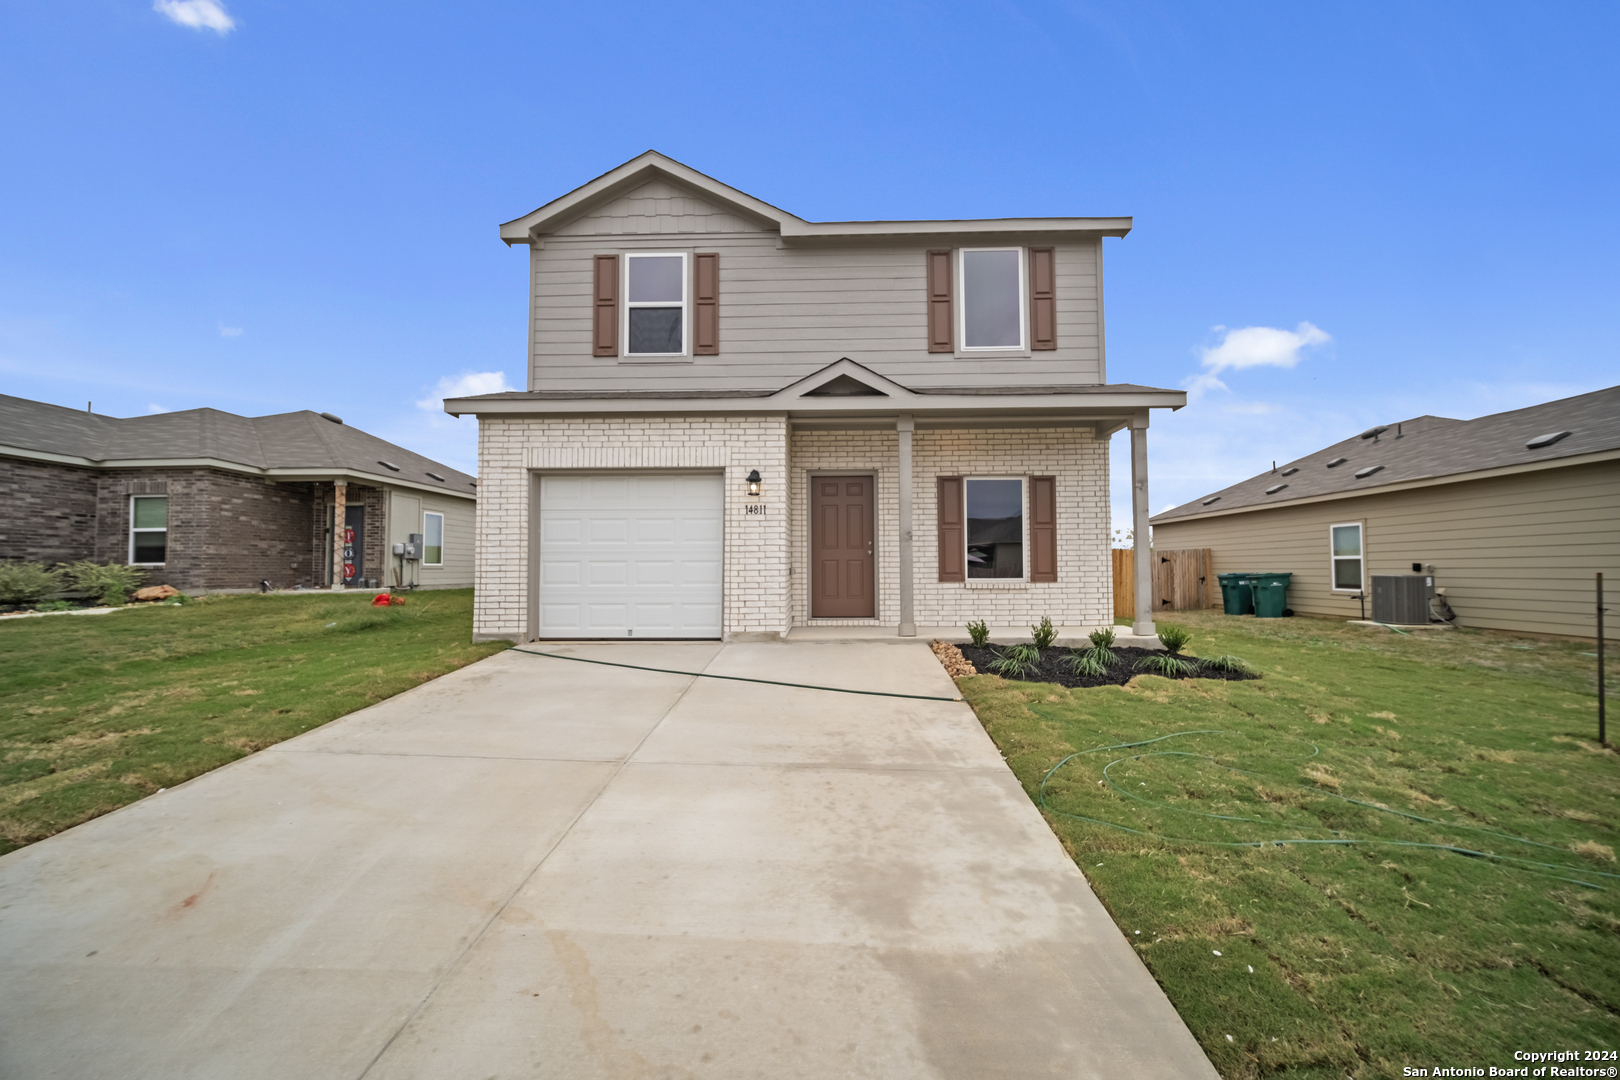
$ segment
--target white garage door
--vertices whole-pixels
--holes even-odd
[[[721,576],[723,552],[723,477],[719,474],[680,475],[626,472],[610,474],[541,477],[539,637],[717,638],[721,636]]]

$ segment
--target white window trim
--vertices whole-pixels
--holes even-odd
[[[1331,592],[1347,594],[1364,593],[1365,589],[1367,567],[1366,560],[1365,523],[1360,521],[1334,523],[1329,526],[1330,586]],[[1361,576],[1360,583],[1355,589],[1337,586],[1337,562],[1342,559],[1349,560],[1352,556],[1340,556],[1334,553],[1333,538],[1333,529],[1355,527],[1358,531],[1358,555],[1353,557],[1361,562]]]
[[[165,526],[161,529],[149,527],[138,528],[134,525],[135,517],[135,500],[145,498],[163,498],[167,504],[168,495],[131,495],[129,505],[129,532],[127,561],[130,566],[166,566],[166,562],[149,563],[136,563],[135,558],[135,541],[137,533],[168,532],[167,517]],[[167,536],[165,536],[165,556],[167,553]]]
[[[683,358],[690,353],[691,321],[691,290],[689,253],[682,251],[625,252],[622,271],[621,292],[625,299],[622,309],[621,322],[622,357],[631,360]],[[680,351],[671,353],[639,353],[630,351],[630,312],[632,308],[669,308],[678,306],[669,302],[629,301],[629,270],[632,259],[649,257],[679,257],[682,261],[681,277],[682,287],[682,298],[680,302],[682,339]]]
[[[982,587],[998,584],[1006,586],[1029,583],[1030,568],[1029,511],[1028,477],[1021,475],[973,475],[963,477],[963,487],[962,530],[964,539],[963,556],[963,580],[966,585]],[[968,557],[968,482],[987,480],[1017,480],[1020,484],[1020,503],[1022,558],[1022,576],[1018,578],[971,578]]]
[[[444,567],[445,514],[438,512],[424,511],[422,524],[423,540],[423,559],[420,564],[425,567]],[[439,517],[440,531],[440,561],[433,563],[427,562],[425,558],[426,549],[430,546],[428,542],[428,531],[426,527],[426,521],[428,517]]]
[[[958,248],[955,269],[959,296],[956,309],[958,352],[977,355],[1014,354],[1028,353],[1029,333],[1028,257],[1026,248],[1009,246]],[[1011,346],[968,346],[966,330],[967,292],[965,270],[965,254],[980,251],[1013,251],[1017,253],[1020,333],[1019,345]]]

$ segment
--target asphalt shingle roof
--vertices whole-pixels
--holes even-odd
[[[1151,517],[1154,524],[1236,509],[1255,509],[1328,494],[1371,492],[1388,485],[1420,479],[1438,478],[1620,449],[1620,385],[1582,395],[1466,421],[1428,415],[1391,423],[1375,440],[1358,434],[1312,454]],[[1564,431],[1570,434],[1553,444],[1533,449],[1525,445],[1537,437]],[[1330,468],[1328,463],[1340,458],[1346,461]]]
[[[84,459],[110,466],[133,460],[149,461],[211,459],[261,469],[292,469],[360,473],[433,487],[442,486],[448,493],[474,495],[476,478],[353,427],[328,420],[309,410],[251,418],[208,408],[129,418],[104,416],[7,395],[0,395],[0,446]],[[400,467],[397,474],[382,466],[381,460]],[[444,477],[442,484],[428,473]]]

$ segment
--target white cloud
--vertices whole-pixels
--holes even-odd
[[[167,407],[153,403],[147,406],[148,414],[153,415],[166,413],[170,411]]]
[[[175,23],[196,29],[211,29],[223,35],[235,28],[234,19],[226,13],[219,0],[154,0],[153,9],[163,14]]]
[[[514,387],[508,385],[504,372],[465,372],[458,376],[441,378],[431,396],[416,401],[417,408],[432,413],[442,413],[444,399],[450,398],[513,391]]]
[[[1324,344],[1332,340],[1329,334],[1308,322],[1303,322],[1293,331],[1269,327],[1246,327],[1234,329],[1219,326],[1212,328],[1217,332],[1225,332],[1222,341],[1214,347],[1201,349],[1201,358],[1205,371],[1182,382],[1194,400],[1210,389],[1228,389],[1219,377],[1221,372],[1231,369],[1239,370],[1260,366],[1292,368],[1299,363],[1303,349]]]
[[[227,327],[221,322],[218,327],[220,336],[224,338],[233,338],[242,336],[245,330],[240,327]]]
[[[1244,403],[1232,403],[1222,406],[1225,412],[1241,415],[1267,415],[1277,413],[1281,411],[1280,407],[1266,402],[1248,402]]]
[[[219,0],[154,0],[153,9],[163,14],[175,23],[196,29],[211,29],[223,35],[235,28],[235,22],[225,11]]]

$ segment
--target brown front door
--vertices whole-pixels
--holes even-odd
[[[856,618],[875,617],[874,587],[875,571],[873,510],[874,502],[872,476],[811,476],[811,584],[812,592],[811,617],[816,618]]]

